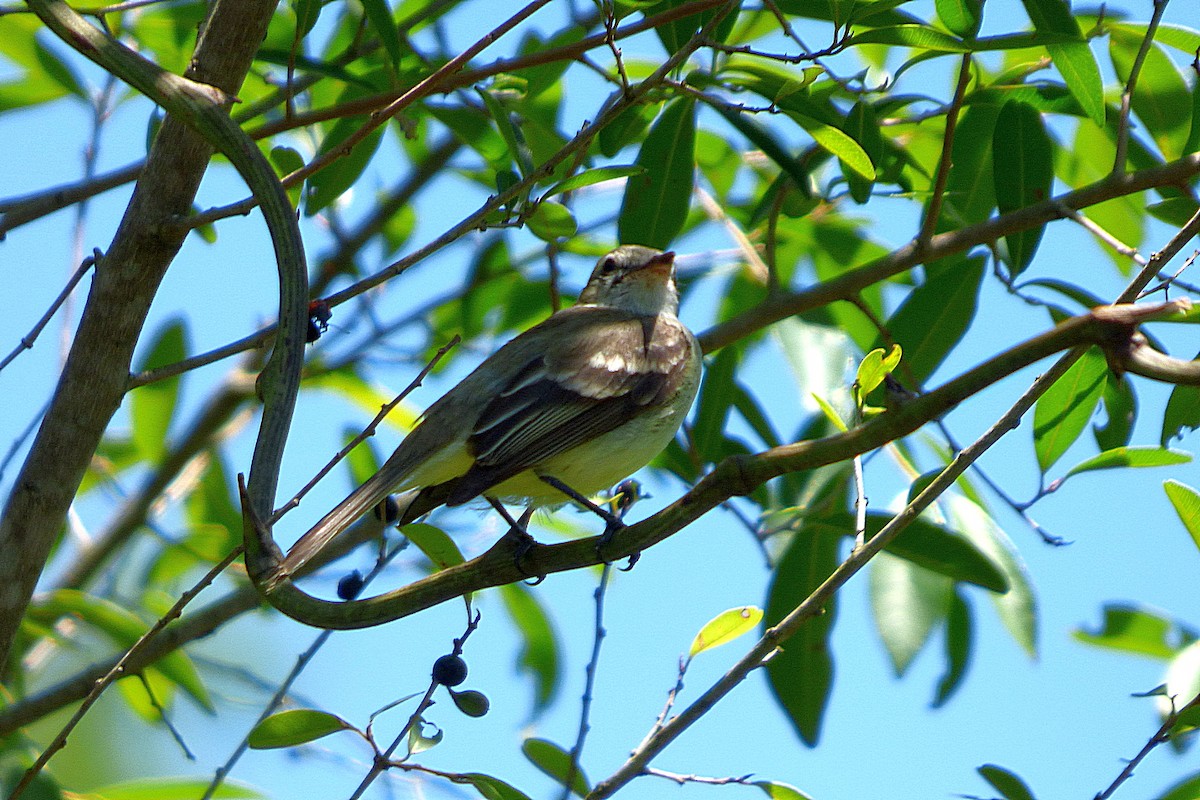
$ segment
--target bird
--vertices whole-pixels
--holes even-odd
[[[598,261],[576,304],[558,311],[505,344],[431,406],[378,471],[333,508],[293,545],[280,566],[285,574],[294,574],[343,530],[394,492],[416,490],[400,521],[409,522],[442,505],[460,506],[482,496],[493,504],[521,502],[530,508],[560,505],[604,490],[641,468],[666,447],[680,427],[697,393],[701,374],[701,352],[693,333],[679,320],[674,253],[638,245],[621,245]]]

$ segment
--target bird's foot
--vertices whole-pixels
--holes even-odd
[[[533,507],[526,508],[519,519],[514,519],[499,501],[488,496],[487,500],[493,507],[508,522],[509,527],[496,546],[511,550],[514,565],[520,573],[526,577],[528,585],[538,585],[547,575],[529,571],[523,563],[539,542],[528,532],[527,527],[533,512]]]

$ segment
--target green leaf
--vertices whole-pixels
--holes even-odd
[[[1184,149],[1194,123],[1192,118],[1193,94],[1170,58],[1161,46],[1152,42],[1146,54],[1131,101],[1131,108],[1144,125],[1143,129],[1154,141],[1166,160],[1173,160],[1191,151]],[[1123,83],[1127,82],[1133,63],[1141,48],[1143,37],[1115,27],[1110,33],[1110,53],[1117,76]]]
[[[413,543],[433,564],[436,570],[442,570],[463,563],[465,559],[455,542],[442,530],[434,526],[424,523],[413,523],[402,527],[401,533]]]
[[[577,231],[577,224],[571,211],[564,205],[551,200],[547,200],[539,203],[532,214],[526,218],[526,223],[531,233],[544,241],[550,242],[563,238],[571,238]]]
[[[494,92],[476,88],[477,92],[482,99],[497,129],[507,146],[512,163],[519,169],[523,175],[528,175],[528,146],[523,144],[523,138],[514,124],[512,117],[509,112],[500,101]]]
[[[1176,783],[1163,794],[1158,796],[1155,800],[1196,800],[1200,795],[1200,772],[1197,772]]]
[[[993,788],[1000,792],[1004,800],[1034,800],[1034,796],[1025,783],[1015,773],[993,764],[986,764],[979,767],[977,771]]]
[[[843,126],[844,131],[859,144],[872,165],[880,164],[884,151],[884,141],[873,105],[860,98],[850,109]],[[846,179],[851,196],[857,203],[864,204],[869,201],[878,169],[870,179],[865,177],[843,160],[841,166],[843,175]]]
[[[680,98],[668,103],[643,142],[636,163],[646,171],[628,179],[618,219],[618,238],[624,244],[640,244],[665,250],[681,231],[687,218],[694,181],[694,152],[696,128],[695,100]]]
[[[982,19],[982,0],[935,0],[935,8],[939,19],[951,32],[960,37],[971,38],[975,36],[979,29]]]
[[[1035,406],[1033,432],[1035,450],[1039,466],[1044,474],[1076,440],[1086,427],[1098,404],[1107,380],[1107,365],[1103,356],[1095,348],[1086,352],[1074,365],[1039,398]]]
[[[1100,628],[1094,632],[1078,629],[1073,632],[1073,638],[1083,643],[1119,651],[1143,655],[1165,660],[1174,656],[1178,649],[1167,640],[1173,626],[1171,621],[1152,611],[1131,605],[1109,604],[1103,608],[1103,622]]]
[[[485,774],[475,773],[466,773],[456,780],[473,786],[485,800],[531,800],[528,796],[500,779]]]
[[[930,27],[918,24],[904,24],[864,30],[851,36],[848,41],[849,46],[864,44],[879,44],[910,47],[923,52],[956,53],[970,52],[971,48],[961,40]]]
[[[834,664],[828,640],[836,618],[837,600],[834,596],[825,606],[825,612],[808,620],[767,663],[768,682],[773,693],[804,743],[814,747],[818,742],[824,713],[832,690]],[[828,577],[839,562],[838,546],[839,538],[802,529],[796,532],[774,569],[764,620],[764,629],[776,625]]]
[[[102,632],[123,648],[130,648],[145,632],[149,626],[135,614],[113,602],[71,589],[59,589],[40,599],[29,611],[30,619],[49,624],[64,616],[74,616]],[[183,689],[204,709],[215,712],[210,696],[193,663],[183,650],[176,650],[155,662],[155,668]]]
[[[1132,438],[1133,428],[1137,418],[1137,398],[1130,381],[1107,381],[1102,399],[1107,420],[1105,426],[1093,425],[1093,436],[1101,450],[1105,451],[1127,446]]]
[[[150,461],[157,461],[165,452],[168,439],[169,428],[177,402],[180,376],[140,386],[131,393],[131,405],[132,437],[142,457]],[[138,372],[179,362],[185,358],[188,350],[186,325],[182,319],[174,319],[159,329],[150,348],[136,368]]]
[[[939,272],[909,294],[887,322],[886,327],[892,340],[903,348],[904,357],[899,376],[905,380],[912,379],[919,387],[927,380],[962,338],[974,317],[984,273],[984,258],[976,257],[962,262],[954,269]],[[884,342],[878,341],[876,346],[882,346]]]
[[[598,183],[638,175],[644,172],[644,168],[636,165],[615,165],[586,170],[557,183],[545,192],[543,199],[575,190]]]
[[[278,176],[282,178],[303,168],[305,163],[300,153],[293,148],[284,146],[276,146],[271,149],[269,159]],[[293,208],[298,208],[303,187],[303,181],[294,185],[286,191]]]
[[[305,215],[311,217],[331,204],[352,188],[364,171],[378,149],[386,126],[380,126],[355,145],[348,154],[343,154],[308,178],[308,191],[304,211]],[[318,152],[318,157],[342,149],[347,139],[365,125],[370,120],[368,116],[343,117],[334,123],[322,140]],[[337,99],[339,103],[358,99],[367,93],[362,87],[351,86]]]
[[[461,691],[449,689],[453,702],[460,712],[472,718],[480,718],[486,715],[490,709],[490,701],[485,694],[476,690],[465,690]]]
[[[1032,105],[1011,99],[1002,107],[996,120],[993,142],[993,179],[997,204],[1000,213],[1009,213],[1049,198],[1053,174],[1053,144],[1045,129],[1040,113]],[[1010,275],[1014,278],[1027,268],[1034,256],[1045,226],[1037,226],[1005,236]]]
[[[1047,49],[1052,61],[1063,77],[1065,83],[1087,115],[1099,126],[1104,126],[1105,114],[1102,79],[1095,59],[1066,0],[1022,0],[1036,31],[1040,34],[1048,36],[1066,36],[1075,41],[1070,41],[1047,44]]]
[[[816,403],[826,418],[840,431],[844,433],[850,429],[835,408],[826,400],[815,393],[810,395]]]
[[[872,560],[869,581],[872,615],[896,674],[903,675],[936,626],[947,616],[953,591],[953,581],[884,552]]]
[[[973,624],[970,607],[962,592],[956,589],[953,594],[947,618],[945,641],[946,670],[939,679],[932,705],[935,709],[942,707],[961,685],[969,666],[973,640]]]
[[[887,374],[893,372],[899,364],[902,354],[902,348],[898,345],[893,345],[890,351],[885,355],[884,348],[875,348],[866,354],[858,366],[856,381],[860,397],[864,397],[869,394],[883,382]]]
[[[718,106],[714,108],[736,129],[786,173],[799,188],[807,189],[810,179],[808,171],[797,159],[792,156],[767,128],[746,115],[735,112],[722,106]]]
[[[704,372],[700,389],[691,437],[697,452],[705,461],[714,462],[720,459],[725,426],[734,400],[734,376],[740,360],[740,347],[727,347],[720,350]]]
[[[509,584],[501,587],[500,591],[505,607],[521,635],[521,645],[517,663],[520,670],[529,674],[534,681],[534,696],[533,713],[537,714],[546,709],[554,700],[561,683],[561,661],[559,641],[551,620],[535,594],[521,584]]]
[[[788,111],[788,116],[795,120],[821,147],[836,157],[855,174],[869,181],[875,180],[876,171],[869,156],[859,143],[837,127],[826,124],[808,116]]]
[[[252,749],[270,749],[294,746],[312,741],[342,730],[353,730],[354,726],[333,714],[310,709],[293,709],[271,715],[255,726],[248,735],[247,742]]]
[[[1172,439],[1182,437],[1185,432],[1200,428],[1200,386],[1177,385],[1172,390],[1165,409],[1160,437],[1160,444],[1166,447]]]
[[[658,112],[658,106],[650,104],[632,106],[625,108],[607,125],[600,130],[597,136],[597,142],[600,152],[608,158],[612,158],[625,147],[637,141],[648,127]]]
[[[402,56],[401,45],[397,28],[386,0],[362,0],[363,9],[368,21],[391,59],[393,65],[398,71]]]
[[[1200,548],[1200,493],[1191,487],[1173,479],[1164,482],[1164,488],[1181,521],[1198,548]]]
[[[711,20],[721,7],[717,7],[676,19],[656,27],[656,31],[668,54],[674,54]],[[719,42],[724,42],[734,26],[740,8],[740,4],[725,16],[712,33],[713,38]],[[686,4],[687,0],[669,0],[656,4],[655,11],[663,11]]]
[[[688,655],[689,660],[702,651],[714,648],[732,641],[748,632],[758,625],[763,615],[762,609],[752,606],[745,606],[726,610],[712,619],[702,627],[692,642]]]
[[[1192,455],[1184,451],[1153,447],[1118,447],[1089,458],[1073,467],[1063,476],[1062,480],[1074,475],[1090,471],[1128,467],[1139,468],[1177,465],[1192,462]]]
[[[969,540],[971,544],[1000,569],[1009,588],[1004,594],[990,594],[989,598],[996,608],[1002,622],[1016,641],[1032,658],[1037,656],[1037,604],[1027,570],[1011,541],[983,507],[962,496],[950,495],[943,500],[951,524]]]
[[[311,31],[316,24],[324,4],[323,0],[291,0],[290,4],[295,15],[297,38],[302,39]]]
[[[154,777],[108,785],[93,790],[86,796],[90,799],[93,795],[99,800],[192,800],[203,795],[211,782],[207,779],[164,777]],[[265,798],[263,793],[249,786],[233,783],[226,779],[211,796],[223,800],[231,800]]]
[[[567,785],[568,775],[571,774],[570,790],[581,798],[586,796],[591,789],[581,767],[577,764],[572,770],[572,756],[556,744],[540,738],[528,738],[522,744],[522,752],[531,763],[545,774],[555,780],[561,785]]]
[[[787,784],[771,781],[755,781],[752,785],[756,786],[763,790],[771,800],[812,800],[808,795]]]
[[[1010,583],[1001,569],[973,543],[958,533],[922,518],[916,518],[886,548],[887,552],[953,580],[970,583],[1000,594],[1009,591]],[[870,511],[867,515],[866,533],[868,538],[877,534],[891,519],[891,514]],[[852,517],[848,513],[843,517],[835,517],[842,533],[849,536],[853,533]]]

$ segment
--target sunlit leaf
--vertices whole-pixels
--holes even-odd
[[[1131,108],[1145,126],[1144,130],[1152,138],[1166,159],[1175,159],[1188,152],[1184,146],[1195,123],[1192,118],[1192,92],[1174,64],[1161,46],[1152,42],[1145,52],[1135,91],[1131,97]],[[1110,33],[1110,51],[1115,71],[1122,82],[1127,81],[1134,61],[1141,50],[1143,37],[1118,28]]]
[[[64,616],[73,616],[107,635],[121,647],[130,647],[149,629],[149,624],[130,611],[111,601],[71,589],[60,589],[40,597],[28,613],[32,619],[48,623]],[[155,662],[155,667],[184,690],[202,707],[210,712],[215,710],[210,696],[193,662],[183,650],[176,650]]]
[[[1198,548],[1200,548],[1200,492],[1193,488],[1175,480],[1164,481],[1164,488],[1181,521]]]
[[[763,790],[766,795],[773,800],[812,800],[808,795],[787,784],[770,781],[756,781],[752,784]]]
[[[255,726],[248,735],[247,742],[252,749],[269,749],[287,747],[303,744],[339,731],[353,729],[353,726],[334,714],[310,709],[293,709],[271,715]]]
[[[1169,466],[1192,462],[1192,455],[1184,451],[1152,447],[1118,447],[1101,453],[1074,466],[1064,474],[1063,479],[1083,472],[1128,467],[1132,468]]]
[[[978,32],[982,19],[983,4],[982,0],[936,0],[935,7],[939,19],[954,34],[961,37],[972,37]]]
[[[485,800],[531,800],[527,795],[501,780],[489,775],[478,773],[469,773],[460,776],[461,781],[473,786]]]
[[[1104,618],[1099,630],[1089,631],[1081,628],[1074,631],[1073,636],[1077,641],[1118,651],[1143,655],[1165,660],[1171,658],[1179,649],[1167,639],[1173,628],[1172,622],[1154,611],[1130,605],[1108,604],[1103,609]]]
[[[197,779],[193,778],[155,777],[107,785],[92,790],[99,800],[191,800],[204,795],[210,783],[209,778]],[[268,797],[259,790],[226,779],[213,793],[212,797],[221,800],[231,800],[263,798]]]
[[[762,619],[763,611],[755,606],[744,606],[727,610],[718,615],[703,626],[694,639],[688,653],[689,660],[702,651],[714,648],[730,642],[755,628]]]
[[[854,173],[869,181],[876,178],[876,169],[870,158],[860,144],[840,129],[801,114],[789,112],[789,116],[796,120],[807,133],[822,147],[835,156]]]
[[[401,533],[409,539],[434,565],[436,569],[440,570],[463,563],[465,559],[455,542],[441,529],[425,523],[415,523],[403,526]]]
[[[972,49],[959,39],[925,25],[913,24],[904,24],[892,26],[868,29],[854,34],[849,41],[849,45],[866,44],[880,44],[909,47],[926,52],[959,53],[968,52]]]
[[[1008,588],[1003,594],[995,593],[988,595],[1009,633],[1031,658],[1036,657],[1038,628],[1037,603],[1028,570],[1012,543],[988,512],[981,506],[967,498],[956,495],[947,495],[943,501],[954,529],[960,532],[1001,571]]]
[[[1033,430],[1035,450],[1039,466],[1043,472],[1049,469],[1076,440],[1086,427],[1101,398],[1107,377],[1107,362],[1099,352],[1093,349],[1086,352],[1038,400],[1035,407]]]
[[[872,615],[896,674],[903,675],[915,656],[924,646],[932,632],[946,617],[953,592],[953,581],[884,552],[872,560],[869,581]]]
[[[526,223],[531,233],[544,241],[552,241],[562,238],[568,238],[575,235],[577,228],[577,224],[573,215],[566,206],[551,200],[547,200],[538,204],[533,213],[526,219]]]
[[[614,165],[586,170],[557,183],[547,190],[542,197],[546,198],[565,193],[598,183],[638,175],[644,172],[644,168],[636,165]]]

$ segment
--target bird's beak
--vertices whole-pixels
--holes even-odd
[[[647,262],[641,269],[655,272],[664,276],[669,276],[673,271],[675,255],[674,251],[667,251],[654,256],[650,259]]]

